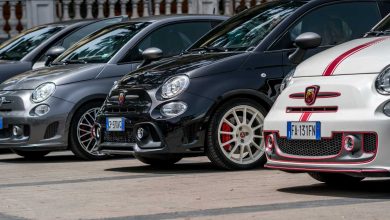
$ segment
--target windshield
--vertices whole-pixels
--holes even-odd
[[[280,2],[264,4],[260,6],[249,9],[223,23],[208,34],[192,46],[189,50],[198,50],[204,48],[211,48],[226,51],[243,50],[247,50],[257,46],[259,42],[265,38],[281,21],[291,14],[297,9],[305,3],[302,2]]]
[[[140,22],[138,23],[129,23],[112,26],[104,29],[95,34],[91,35],[78,43],[74,46],[69,49],[62,55],[56,59],[54,63],[105,63],[109,61],[130,39],[149,24],[145,22]]]
[[[47,39],[64,28],[63,26],[49,26],[43,27],[42,26],[28,30],[9,40],[0,46],[0,60],[11,60],[18,61],[22,59],[26,55],[30,52],[37,47]]]

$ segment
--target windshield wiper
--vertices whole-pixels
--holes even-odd
[[[390,34],[390,30],[379,31],[375,30],[377,31],[370,31],[365,34],[365,36],[379,36],[386,35]]]
[[[226,52],[227,50],[226,48],[220,47],[214,47],[204,46],[206,47],[194,48],[189,50],[189,52],[205,51],[210,52]]]
[[[88,62],[84,60],[66,60],[62,62],[65,64],[85,64]]]

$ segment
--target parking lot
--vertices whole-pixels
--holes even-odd
[[[390,215],[386,210],[390,204],[390,180],[367,180],[354,187],[349,188],[330,188],[313,180],[304,174],[293,175],[277,171],[262,169],[240,172],[226,172],[215,169],[206,158],[196,158],[186,159],[171,168],[159,169],[146,166],[134,159],[124,159],[90,162],[77,161],[70,153],[53,153],[42,161],[26,161],[13,154],[0,154],[1,181],[0,186],[0,219],[145,219],[288,219],[356,219],[388,219]]]

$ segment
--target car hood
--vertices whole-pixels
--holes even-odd
[[[47,82],[52,82],[58,85],[67,84],[75,82],[89,80],[95,78],[101,71],[104,68],[105,64],[70,64],[68,65],[61,65],[44,68],[28,71],[24,73],[11,78],[0,85],[0,90],[23,90],[34,89],[41,84]]]
[[[208,74],[212,74],[219,73],[216,71],[202,71],[202,68],[206,68],[218,62],[223,61],[237,55],[243,54],[243,52],[224,52],[222,53],[196,53],[186,54],[165,59],[139,69],[129,74],[122,78],[121,83],[142,84],[160,84],[168,77],[179,74],[187,74],[190,78],[199,77]],[[222,71],[231,71],[231,69],[235,69],[239,67],[236,65],[229,66],[228,61]]]
[[[351,41],[332,48],[316,55],[308,59],[297,67],[294,77],[317,76],[331,76],[355,74],[360,74],[377,73],[381,72],[384,68],[390,64],[390,53],[387,52],[390,50],[390,37],[378,37],[374,38],[364,38]]]
[[[22,62],[18,61],[6,60],[0,60],[0,65],[6,65],[4,64],[12,65],[16,65]]]
[[[0,60],[0,83],[18,74],[22,73],[31,69],[31,63],[29,62],[14,61],[6,60]]]

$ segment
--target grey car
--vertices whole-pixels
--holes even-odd
[[[0,85],[0,148],[10,148],[19,155],[30,158],[39,158],[54,150],[69,149],[73,151],[75,155],[84,159],[102,159],[108,156],[96,151],[96,141],[93,135],[95,117],[115,81],[135,69],[140,65],[144,65],[156,58],[173,56],[179,54],[207,32],[227,18],[222,16],[190,15],[182,15],[178,16],[164,16],[141,18],[107,27],[85,38],[66,51],[53,62],[51,67],[30,71],[12,78]]]
[[[45,62],[46,57],[45,54],[54,46],[61,47],[62,49],[57,51],[62,52],[84,37],[100,29],[113,24],[128,20],[128,17],[116,17],[99,20],[84,20],[61,22],[38,26],[27,30],[0,45],[0,83],[11,77],[29,70],[43,67]]]

